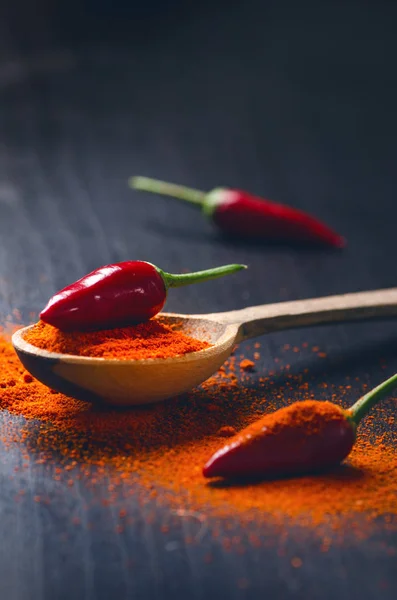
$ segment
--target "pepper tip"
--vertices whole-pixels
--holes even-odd
[[[205,478],[209,478],[214,476],[212,472],[211,465],[212,467],[211,462],[208,462],[204,467],[203,466],[202,473]]]
[[[202,473],[205,478],[222,477],[227,473],[227,469],[225,472],[225,465],[223,459],[219,460],[228,450],[227,446],[216,452],[207,462],[202,469]]]
[[[347,245],[347,240],[345,237],[341,236],[340,235],[336,241],[335,245],[336,247],[341,249],[346,247]]]

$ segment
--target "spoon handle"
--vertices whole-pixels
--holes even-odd
[[[234,324],[240,326],[238,341],[252,338],[270,332],[301,327],[356,320],[397,316],[397,288],[377,290],[324,297],[256,306],[234,311],[209,315],[208,317],[226,324]]]

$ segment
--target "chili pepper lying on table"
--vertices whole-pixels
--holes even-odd
[[[150,263],[141,261],[127,261],[119,263],[102,266],[63,289],[51,298],[40,315],[41,320],[63,331],[75,331],[113,328],[117,326],[140,323],[148,320],[161,311],[166,301],[168,288],[183,286],[216,278],[244,269],[246,265],[231,264],[199,272],[173,275],[165,272]]]
[[[132,177],[129,181],[130,187],[140,190],[169,196],[186,201],[201,208],[204,214],[211,219],[224,233],[247,237],[277,240],[287,240],[319,243],[334,247],[343,247],[346,243],[345,239],[320,221],[306,213],[288,206],[254,196],[246,192],[234,189],[222,188],[217,188],[207,193],[197,190],[144,177]]]
[[[361,398],[348,411],[330,402],[310,401],[296,402],[271,414],[267,415],[250,425],[230,439],[228,443],[211,457],[204,467],[203,471],[204,477],[217,477],[232,478],[236,477],[294,475],[315,471],[337,465],[348,456],[355,442],[356,436],[356,429],[362,419],[374,405],[397,385],[397,375],[394,375]]]

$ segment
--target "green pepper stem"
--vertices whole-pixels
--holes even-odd
[[[202,206],[204,205],[205,193],[199,190],[165,182],[155,179],[139,176],[129,178],[128,182],[129,186],[134,189],[173,197],[177,199],[183,200],[195,205]]]
[[[397,386],[397,374],[395,374],[359,399],[350,409],[349,412],[354,423],[358,425],[361,419],[370,411],[372,407],[390,392],[394,388]]]
[[[231,264],[215,268],[191,273],[181,274],[171,274],[164,272],[160,269],[158,270],[164,281],[167,289],[170,287],[179,287],[218,278],[247,268],[246,265],[236,264]]]

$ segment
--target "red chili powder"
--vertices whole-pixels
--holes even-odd
[[[390,400],[377,407],[359,430],[358,441],[347,463],[321,475],[235,485],[219,482],[208,482],[202,475],[202,466],[223,443],[221,437],[244,427],[265,413],[298,398],[291,397],[293,386],[302,385],[301,400],[306,398],[303,376],[286,374],[286,382],[281,390],[266,376],[261,387],[254,390],[241,386],[235,375],[236,363],[234,356],[216,375],[192,393],[152,407],[124,411],[98,407],[55,393],[32,378],[23,368],[9,343],[0,338],[0,408],[34,421],[21,429],[10,427],[3,440],[8,445],[23,443],[28,450],[28,458],[52,465],[55,479],[63,477],[72,485],[76,477],[93,486],[105,476],[109,481],[109,503],[116,498],[119,483],[130,488],[144,503],[155,496],[158,504],[186,511],[197,511],[206,518],[211,515],[216,519],[238,519],[242,522],[280,526],[285,532],[291,524],[305,527],[319,535],[329,536],[330,529],[343,535],[349,523],[358,536],[369,535],[374,521],[380,519],[386,528],[397,527],[397,457],[395,419],[395,402]],[[332,400],[340,399],[344,392],[330,387],[328,391]],[[329,537],[324,537],[324,548],[330,544]],[[328,533],[321,533],[320,524]]]
[[[242,361],[241,359],[240,365],[239,365],[242,370],[247,370],[249,371],[253,369],[255,365],[255,363],[251,360],[247,359],[243,359]]]
[[[125,360],[157,358],[167,358],[198,351],[210,347],[208,342],[195,339],[162,322],[160,318],[156,318],[139,325],[84,333],[78,332],[66,333],[41,321],[37,323],[24,334],[24,339],[31,344],[45,350],[58,353],[105,358],[115,358]]]

